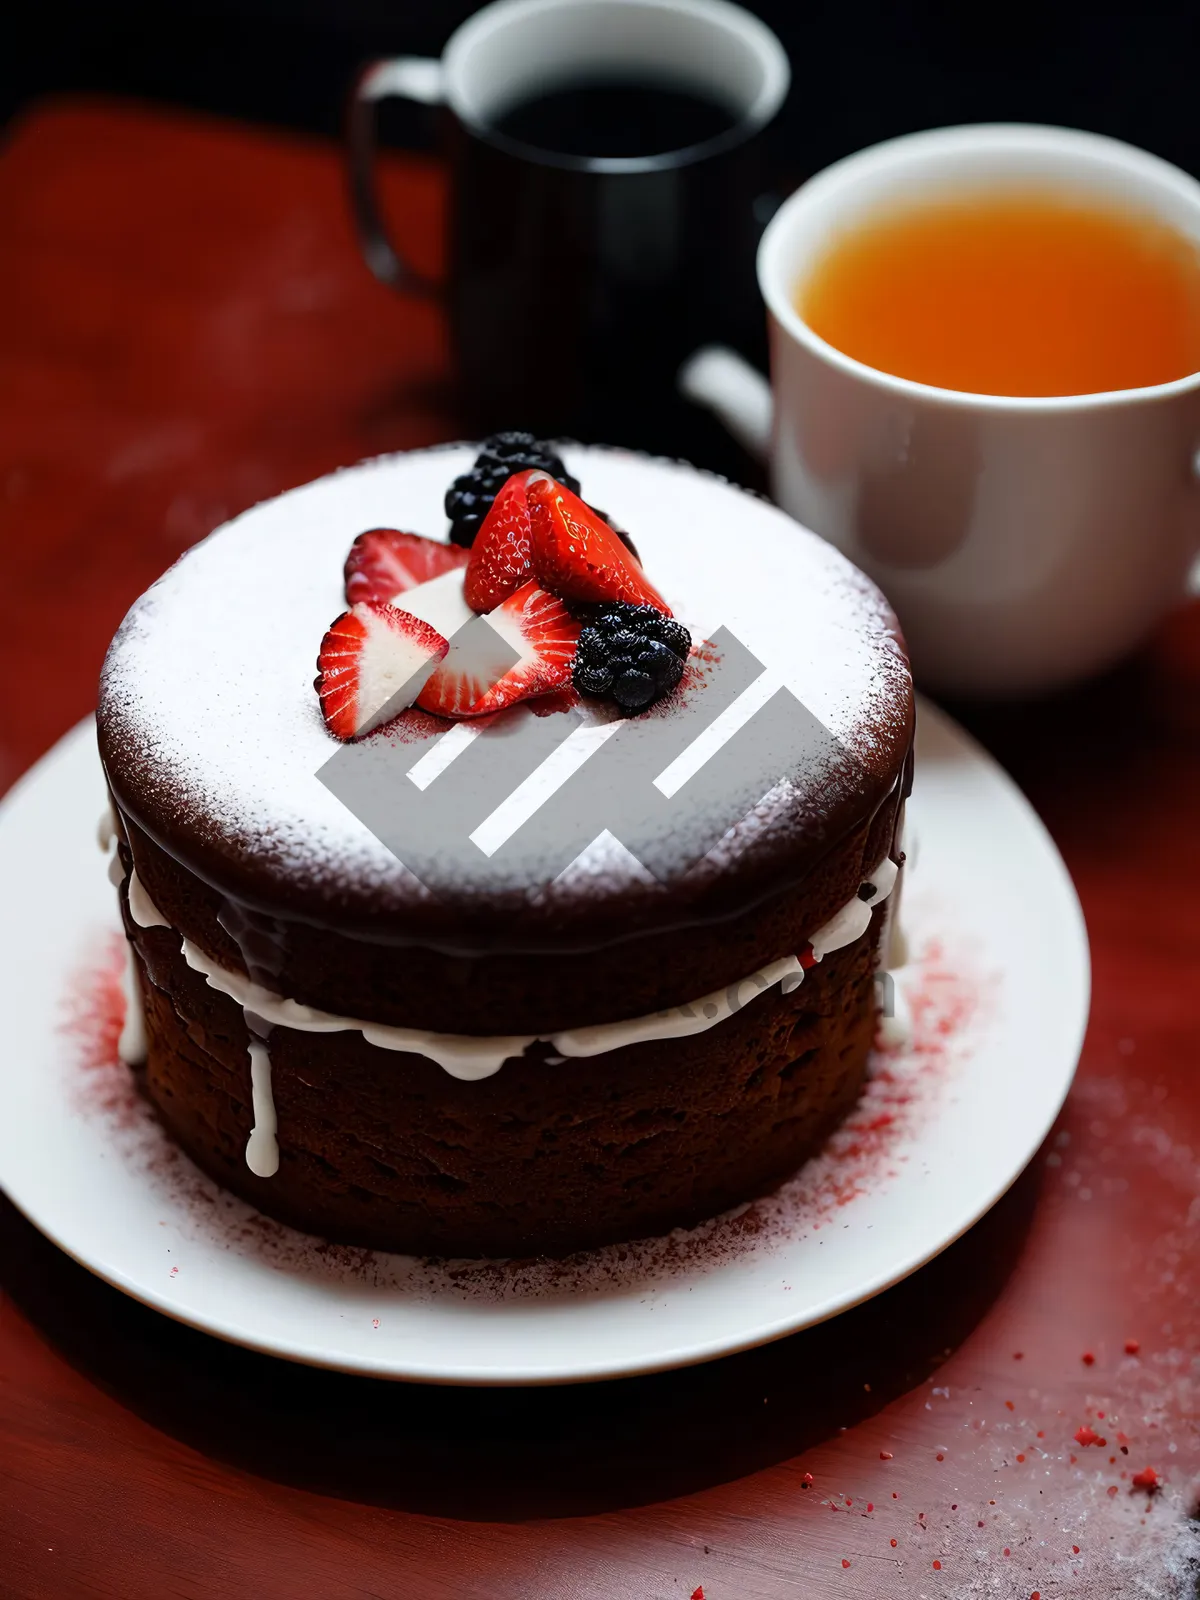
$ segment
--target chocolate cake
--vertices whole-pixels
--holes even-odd
[[[447,543],[443,495],[475,459],[468,446],[409,453],[342,472],[255,508],[198,544],[135,604],[109,650],[97,718],[123,873],[120,895],[144,1017],[144,1038],[127,1028],[128,1054],[166,1128],[201,1168],[267,1213],[326,1238],[392,1250],[462,1256],[556,1254],[687,1226],[769,1190],[814,1153],[859,1095],[877,1022],[876,978],[900,861],[898,830],[911,770],[913,688],[895,620],[878,590],[840,555],[770,505],[703,472],[614,450],[564,449],[580,500],[542,463],[481,507],[472,549]],[[489,626],[503,658],[487,672],[464,644]],[[633,536],[610,546],[596,504]]]

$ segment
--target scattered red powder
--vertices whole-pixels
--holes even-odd
[[[424,711],[414,706],[407,709],[386,726],[386,731],[380,730],[379,741],[394,745],[407,745],[432,739],[454,726],[454,721]],[[479,719],[481,724],[490,719]]]
[[[867,1513],[872,1513],[874,1509],[873,1503],[867,1502],[866,1509]]]
[[[698,1586],[691,1595],[690,1600],[705,1600],[704,1590],[702,1586]]]
[[[897,1547],[898,1541],[893,1537],[890,1541],[890,1545],[893,1549]]]
[[[841,1564],[844,1569],[849,1569],[852,1563],[847,1559],[843,1558]]]
[[[1084,1364],[1090,1366],[1095,1363],[1095,1356],[1091,1351],[1087,1351],[1082,1354],[1081,1359]]]
[[[1025,1454],[1021,1453],[1016,1456],[1016,1461],[1019,1463],[1024,1463],[1026,1459]]]
[[[1108,1488],[1105,1493],[1111,1498],[1116,1496],[1119,1492],[1119,1486],[1115,1484],[1108,1486]]]
[[[880,1450],[879,1455],[879,1459],[882,1461],[889,1461],[894,1459],[892,1452]]]
[[[1080,1553],[1080,1547],[1076,1545],[1072,1545],[1072,1553],[1076,1555]]]
[[[1013,1359],[1018,1361],[1023,1359],[1023,1351],[1018,1351],[1013,1353]]]
[[[1125,1341],[1124,1349],[1126,1354],[1131,1355],[1138,1355],[1140,1348],[1140,1342],[1136,1338],[1132,1338]]]
[[[813,1475],[809,1472],[805,1472],[802,1476],[801,1481],[801,1486],[806,1489],[810,1487],[814,1481]]]
[[[1105,1412],[1102,1410],[1098,1410],[1096,1415],[1099,1420],[1103,1420],[1105,1417]]]
[[[573,688],[568,687],[550,693],[531,697],[526,703],[533,714],[542,718],[559,712],[571,710],[580,703],[580,697]]]
[[[1037,1430],[1037,1438],[1042,1439],[1046,1436],[1044,1430]]]
[[[1161,1487],[1156,1469],[1152,1466],[1148,1466],[1140,1472],[1135,1474],[1131,1480],[1134,1487],[1147,1489],[1152,1492]]]
[[[1006,1400],[1004,1403],[1007,1409],[1011,1411],[1015,1410],[1014,1402],[1010,1400]]]
[[[1033,1591],[1031,1595],[1030,1600],[1041,1600],[1040,1591]]]
[[[941,1571],[941,1562],[935,1559],[932,1563],[933,1570]]]
[[[940,1462],[945,1460],[944,1453],[940,1452],[936,1456],[936,1460]]]
[[[81,1112],[104,1115],[117,1129],[128,1130],[143,1121],[141,1099],[136,1093],[131,1075],[117,1053],[125,1013],[124,974],[127,958],[124,935],[109,933],[97,954],[74,975],[58,1030],[70,1041],[79,1072],[73,1097]]]
[[[1073,1436],[1077,1444],[1083,1447],[1094,1445],[1102,1445],[1104,1442],[1086,1422],[1077,1431]]]
[[[853,1501],[851,1498],[847,1498],[845,1504],[849,1507],[853,1505]]]
[[[1003,1557],[1008,1557],[1011,1555],[1011,1551],[1009,1547],[1004,1547],[1003,1552]]]

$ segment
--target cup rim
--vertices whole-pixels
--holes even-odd
[[[1028,413],[1078,411],[1165,399],[1200,388],[1200,370],[1162,384],[1068,395],[1030,396],[999,395],[947,388],[897,376],[845,354],[816,333],[793,306],[783,258],[788,227],[798,211],[873,170],[893,166],[901,170],[910,156],[990,150],[1050,150],[1102,158],[1127,175],[1167,185],[1193,204],[1200,219],[1200,183],[1181,168],[1131,144],[1107,136],[1059,126],[1016,122],[964,124],[911,133],[867,147],[831,164],[806,181],[779,207],[761,238],[756,264],[760,292],[772,318],[793,340],[837,370],[901,397],[971,409]]]
[[[497,30],[527,16],[583,8],[600,3],[616,7],[631,0],[493,0],[464,21],[453,33],[442,56],[447,101],[459,119],[480,140],[533,164],[592,174],[627,174],[657,172],[687,166],[743,144],[768,124],[781,108],[790,86],[792,67],[778,36],[759,18],[732,0],[637,0],[664,12],[712,21],[737,34],[757,53],[763,69],[763,81],[751,105],[740,114],[731,128],[707,140],[655,155],[628,157],[581,157],[545,150],[499,133],[470,107],[458,90],[456,77],[467,52]]]

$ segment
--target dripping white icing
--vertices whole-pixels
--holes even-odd
[[[805,968],[795,955],[784,957],[740,980],[691,1002],[647,1015],[545,1035],[473,1036],[389,1025],[329,1013],[267,990],[245,975],[222,967],[185,937],[180,945],[187,964],[206,978],[206,982],[260,1020],[264,1031],[277,1025],[310,1032],[357,1031],[379,1048],[423,1055],[460,1080],[477,1080],[497,1073],[505,1060],[522,1054],[528,1046],[543,1039],[561,1057],[587,1057],[650,1040],[683,1037],[708,1030],[744,1007],[753,998],[778,983],[789,993],[803,980]],[[866,881],[876,890],[866,901],[857,895],[811,937],[813,956],[816,961],[859,938],[867,929],[872,909],[890,896],[898,875],[895,863],[885,857]],[[130,913],[141,926],[168,926],[131,872],[129,893]]]
[[[272,1090],[270,1057],[266,1041],[252,1034],[249,1045],[252,1093],[253,1125],[246,1147],[245,1155],[246,1163],[251,1172],[260,1177],[267,1178],[275,1175],[279,1165],[276,1114]]]
[[[860,893],[851,900],[813,936],[811,942],[814,955],[819,962],[825,955],[857,940],[867,930],[874,907],[884,902],[892,893],[898,874],[896,863],[886,856],[860,889]],[[875,892],[864,899],[863,894],[872,886]]]
[[[101,813],[97,825],[97,843],[102,852],[107,853],[115,841],[116,835],[116,823],[114,811],[110,802]]]
[[[147,1053],[145,1022],[143,1000],[136,968],[136,961],[132,945],[127,944],[125,965],[122,977],[122,986],[125,998],[125,1013],[117,1047],[120,1060],[130,1066],[139,1066],[145,1062]]]
[[[132,919],[142,928],[159,926],[168,927],[168,923],[151,900],[139,878],[135,868],[129,874],[127,889],[128,908]]]
[[[135,1067],[145,1063],[147,1051],[144,1005],[133,947],[127,943],[121,981],[125,1004],[122,1025],[117,1044],[118,1058],[128,1066]],[[123,880],[124,874],[116,844],[117,836],[116,819],[111,803],[106,806],[99,819],[97,829],[97,842],[101,851],[109,855],[107,875],[113,885],[118,887]]]
[[[890,979],[890,974],[881,972],[880,977],[878,1038],[886,1048],[898,1049],[909,1044],[913,1036],[913,1025],[911,1008],[901,987]]]
[[[888,903],[888,909],[880,944],[882,953],[881,966],[888,971],[906,966],[911,956],[901,920],[901,908],[903,881],[897,885]],[[910,862],[915,854],[915,840],[910,840],[906,832],[906,802],[902,802],[895,832],[895,846],[904,852],[906,860]]]

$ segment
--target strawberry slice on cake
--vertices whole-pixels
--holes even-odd
[[[349,606],[361,601],[392,603],[398,595],[451,571],[465,566],[470,554],[468,550],[413,533],[387,528],[374,528],[359,534],[353,543],[344,566],[345,597]]]
[[[611,527],[565,486],[543,473],[531,472],[524,492],[529,507],[532,566],[540,585],[566,600],[592,603],[613,601],[652,606],[670,616],[671,609],[646,577],[640,563]]]
[[[414,702],[449,648],[448,641],[425,621],[385,603],[360,600],[334,621],[321,642],[315,686],[327,728],[341,741],[357,739]]]
[[[568,687],[571,679],[571,667],[581,626],[558,597],[529,580],[498,607],[455,634],[447,654],[417,697],[417,705],[430,712],[456,718],[486,715],[522,700]]]
[[[471,547],[464,582],[464,596],[469,606],[478,613],[489,613],[533,576],[530,517],[525,487],[532,473],[527,471],[510,477],[497,495]]]

